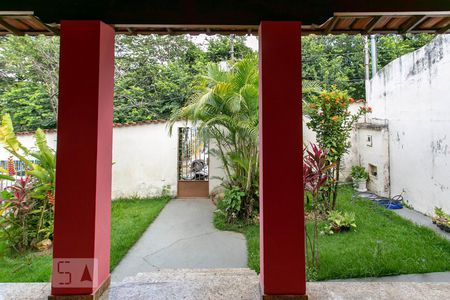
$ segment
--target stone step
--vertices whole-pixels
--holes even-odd
[[[244,299],[253,300],[260,299],[259,284],[259,276],[252,270],[245,268],[239,268],[235,269],[164,269],[153,272],[139,273],[135,276],[127,277],[121,282],[114,282],[103,299],[115,300],[116,299],[151,299],[155,300],[164,299],[190,299],[194,300],[201,299],[227,300],[234,299]]]
[[[175,281],[184,280],[192,280],[196,279],[198,280],[215,278],[228,277],[251,277],[258,278],[256,272],[248,268],[221,268],[219,269],[216,268],[212,269],[162,269],[158,271],[151,272],[139,273],[134,276],[130,276],[125,278],[122,282],[157,282],[163,280]]]

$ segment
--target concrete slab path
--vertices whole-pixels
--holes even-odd
[[[211,268],[247,268],[247,254],[245,237],[241,234],[233,232],[219,231],[213,227],[213,213],[216,208],[209,199],[175,199],[169,202],[139,240],[130,250],[112,273],[112,281],[122,281],[125,277],[134,276],[139,273],[156,271],[162,269],[196,268],[200,269]]]
[[[428,227],[434,231],[439,235],[449,240],[450,240],[450,233],[444,231],[440,229],[434,224],[432,222],[432,218],[414,210],[404,207],[404,208],[396,210],[392,210],[396,213],[402,217],[411,221],[419,225]]]

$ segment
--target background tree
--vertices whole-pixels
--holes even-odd
[[[114,122],[120,122],[139,121],[143,120],[167,118],[177,109],[181,107],[197,90],[196,78],[205,68],[205,53],[186,36],[165,36],[151,35],[149,36],[119,36],[116,43],[116,84],[114,105],[115,109]]]
[[[56,120],[57,116],[58,87],[59,73],[59,37],[53,37],[39,36],[35,37],[27,36],[13,36],[11,35],[1,40],[0,49],[0,64],[3,68],[3,79],[9,82],[31,82],[41,87],[36,89],[44,91],[49,102],[52,113],[52,118]],[[11,89],[23,87],[30,88],[26,85],[12,85],[11,87],[7,87],[5,92]],[[53,122],[49,121],[46,123],[50,124]]]
[[[328,90],[334,83],[338,89],[345,90],[356,99],[365,98],[364,57],[364,39],[362,35],[315,36],[311,35],[302,38],[302,57],[303,61],[302,68],[304,80],[312,81]],[[403,55],[413,51],[427,44],[434,36],[429,34],[420,34],[416,35],[408,34],[406,35],[389,35],[377,36],[377,60],[378,70],[393,60]]]
[[[206,40],[206,47],[198,45],[188,36],[128,36],[118,35],[116,43],[116,72],[115,107],[114,122],[125,122],[168,118],[172,112],[183,106],[190,97],[198,92],[199,78],[205,73],[207,62],[219,62],[229,60],[231,47],[230,36],[215,36]],[[59,37],[6,36],[0,38],[0,113],[10,113],[17,130],[34,130],[39,127],[44,128],[52,128],[56,127],[58,87]],[[356,98],[364,98],[363,38],[359,36],[342,36],[310,36],[302,38],[303,76],[304,94],[317,93],[318,89],[336,84],[341,90],[346,90]],[[427,43],[433,36],[424,34],[403,36],[391,35],[378,37],[378,62],[380,68],[392,60]],[[233,41],[235,58],[239,59],[254,52],[245,45],[245,37],[236,36]]]
[[[234,53],[234,59],[241,59],[250,55],[253,53],[253,50],[247,46],[246,47],[245,40],[246,40],[245,36],[236,36],[232,39],[228,36],[218,36],[208,39],[208,45],[206,53],[206,59],[210,62],[216,62],[227,61],[231,59],[231,43],[233,43]]]

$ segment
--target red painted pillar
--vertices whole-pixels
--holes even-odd
[[[261,287],[265,298],[269,299],[273,296],[292,296],[288,299],[303,299],[306,292],[305,260],[304,211],[303,203],[304,199],[302,181],[302,117],[301,94],[301,22],[268,22],[262,21],[259,28],[260,74],[259,88],[260,106],[260,188],[261,230],[260,235],[261,271]]]
[[[113,28],[99,21],[61,21],[59,101],[57,144],[56,197],[52,282],[52,295],[57,297],[63,295],[86,295],[93,294],[109,283],[110,227],[111,193],[112,143],[114,71],[114,41],[115,33]]]

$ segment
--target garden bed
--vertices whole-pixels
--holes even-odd
[[[170,198],[168,197],[157,197],[159,198],[137,199],[120,199],[112,202],[111,250],[110,267],[112,271],[129,250],[158,215]],[[51,251],[41,252],[30,252],[21,256],[16,255],[7,249],[4,241],[0,234],[0,282],[38,282],[49,281],[51,273],[51,261],[52,263]]]
[[[319,235],[320,262],[318,273],[308,273],[308,280],[322,280],[367,277],[374,277],[405,274],[450,271],[450,242],[440,237],[430,229],[421,227],[370,201],[361,199],[352,200],[352,189],[344,186],[339,192],[337,204],[337,209],[344,212],[354,212],[356,216],[356,230],[332,235]],[[214,222],[218,229],[243,232],[246,236],[249,256],[248,266],[259,272],[259,227],[255,225],[245,226],[241,224],[233,225],[226,224],[220,214],[216,214]],[[312,222],[307,220],[307,231],[312,232]],[[325,227],[325,220],[320,226]]]

